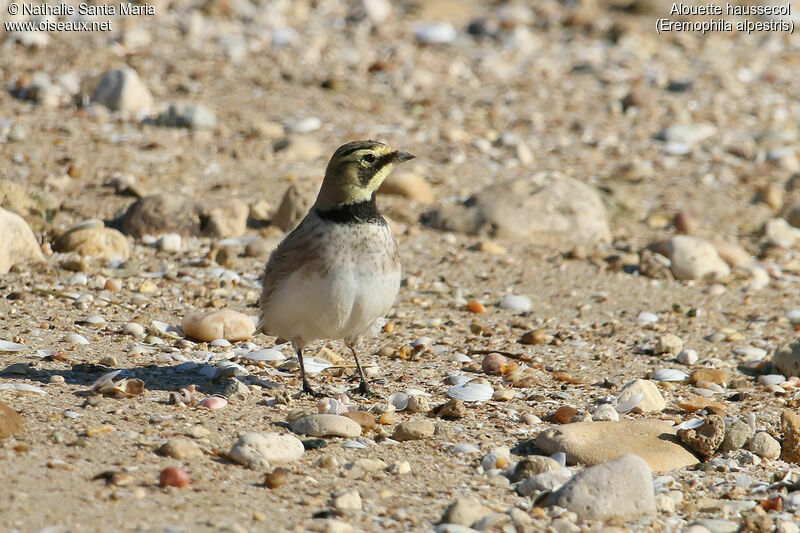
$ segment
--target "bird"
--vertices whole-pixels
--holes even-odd
[[[377,208],[376,192],[395,166],[415,158],[410,153],[399,151],[383,143],[371,140],[347,142],[336,150],[328,163],[316,201],[302,220],[279,244],[269,257],[261,277],[262,288],[258,331],[290,341],[299,361],[303,393],[320,396],[310,385],[304,368],[303,351],[307,344],[316,340],[343,340],[354,357],[360,380],[357,392],[367,397],[372,394],[356,351],[357,340],[364,335],[378,333],[399,292],[401,277],[399,249],[394,235]]]

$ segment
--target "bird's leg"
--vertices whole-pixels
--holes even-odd
[[[355,360],[355,361],[360,378],[360,384],[356,391],[363,396],[372,396],[374,395],[371,390],[368,383],[364,372],[359,360],[355,349],[353,344],[348,343],[348,347],[351,351]]]
[[[304,368],[303,357],[303,346],[295,343],[293,343],[297,354],[301,372],[302,386],[302,392],[309,394],[313,396],[321,396],[321,394],[315,391],[311,386],[306,376]]]

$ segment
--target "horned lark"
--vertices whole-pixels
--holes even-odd
[[[317,200],[302,221],[278,246],[270,256],[262,276],[263,289],[260,301],[259,331],[290,340],[298,356],[304,393],[315,394],[306,377],[303,362],[303,349],[308,342],[320,339],[342,339],[353,354],[361,381],[358,390],[361,394],[369,394],[369,387],[355,349],[356,341],[365,333],[377,333],[383,317],[393,305],[400,286],[400,265],[397,244],[393,234],[377,209],[375,193],[395,165],[414,158],[411,154],[400,152],[376,141],[354,141],[341,146],[330,159]]]

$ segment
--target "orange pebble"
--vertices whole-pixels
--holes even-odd
[[[468,311],[475,313],[484,313],[486,310],[484,306],[479,302],[475,301],[472,301],[468,303],[466,307]]]
[[[159,478],[159,486],[161,487],[172,486],[180,488],[188,486],[189,482],[189,477],[185,470],[176,466],[168,467],[161,471]]]

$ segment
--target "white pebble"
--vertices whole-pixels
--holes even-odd
[[[695,364],[698,360],[698,355],[696,351],[692,349],[685,349],[678,353],[677,357],[677,361],[682,364],[688,366]]]
[[[93,325],[98,325],[105,324],[108,322],[102,316],[98,315],[89,315],[84,321],[85,323]]]
[[[75,333],[70,333],[65,336],[64,339],[67,342],[78,345],[87,345],[91,343],[86,338],[79,334]]]
[[[638,316],[637,319],[640,323],[645,324],[650,324],[657,323],[659,319],[657,315],[651,312],[642,311]]]
[[[765,349],[759,348],[752,346],[738,346],[733,348],[732,353],[736,355],[761,359],[767,355],[767,351]]]
[[[455,29],[451,24],[443,22],[418,23],[413,29],[414,36],[420,43],[427,44],[445,44],[455,40],[457,33]]]
[[[791,311],[790,311],[786,314],[786,318],[793,324],[800,324],[800,309],[796,309]]]
[[[223,347],[227,347],[231,346],[231,344],[228,340],[221,338],[217,338],[219,339],[215,339],[208,344],[212,346]]]
[[[130,335],[135,337],[144,334],[144,327],[136,322],[128,322],[123,326],[121,330],[122,334]]]
[[[72,285],[88,285],[88,278],[86,274],[82,273],[77,273],[70,276],[67,280],[67,284]]]
[[[780,385],[786,381],[786,377],[782,375],[778,374],[770,374],[766,375],[761,375],[758,379],[759,384],[764,385]]]
[[[182,247],[182,238],[180,234],[174,233],[168,233],[163,235],[158,239],[157,244],[160,250],[168,252],[179,252]]]
[[[532,307],[531,301],[527,296],[510,294],[503,297],[500,303],[500,307],[506,309],[519,313],[523,313],[531,311]]]

